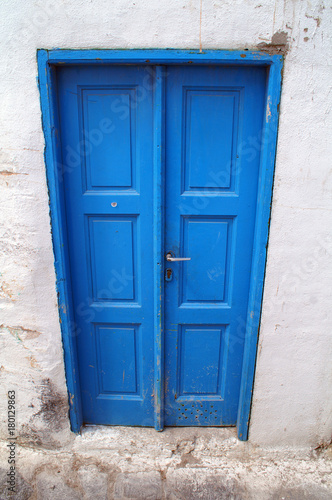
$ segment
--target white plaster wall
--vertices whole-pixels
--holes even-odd
[[[274,195],[263,311],[249,440],[260,445],[293,445],[312,446],[331,438],[332,383],[331,360],[331,237],[331,142],[328,132],[331,121],[330,71],[327,60],[331,55],[331,3],[327,0],[203,0],[200,17],[200,0],[89,0],[3,0],[0,5],[1,81],[0,126],[1,168],[1,268],[0,305],[1,323],[1,436],[7,437],[5,422],[5,396],[8,389],[16,388],[18,399],[18,425],[22,441],[51,446],[71,440],[66,414],[66,391],[56,296],[47,191],[43,155],[44,144],[37,84],[36,48],[152,48],[196,48],[202,44],[202,48],[253,48],[262,42],[270,42],[274,33],[281,30],[288,33],[290,45],[285,64]],[[58,405],[58,419],[54,421],[44,402]]]

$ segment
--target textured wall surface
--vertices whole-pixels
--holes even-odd
[[[37,80],[36,48],[166,48],[252,48],[278,41],[280,32],[287,33],[288,49],[285,62],[273,203],[266,279],[250,434],[250,441],[260,445],[315,446],[331,438],[332,383],[331,360],[331,236],[331,141],[328,135],[331,118],[330,69],[327,62],[331,54],[331,3],[327,0],[202,0],[181,0],[95,0],[91,2],[80,0],[2,0],[0,8],[0,35],[1,51],[0,66],[1,194],[0,237],[1,257],[0,276],[1,436],[7,437],[5,404],[7,390],[17,390],[19,440],[23,443],[52,447],[72,441],[67,415],[67,400],[60,329],[58,315],[48,201],[43,154],[44,146]]]

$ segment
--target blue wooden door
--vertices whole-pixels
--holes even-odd
[[[58,76],[63,170],[70,269],[75,323],[72,330],[76,336],[84,422],[104,424],[153,426],[153,320],[151,303],[153,299],[152,279],[152,247],[153,243],[151,202],[152,198],[152,94],[144,88],[151,88],[150,75],[141,66],[125,67],[77,67],[59,69]]]
[[[198,425],[202,426],[235,425],[237,416],[250,276],[260,155],[259,148],[263,118],[266,70],[234,67],[168,67],[166,90],[166,230],[165,253],[171,252],[174,257],[192,259],[187,261],[167,262],[168,273],[173,278],[165,283],[165,425]]]
[[[74,315],[73,333],[76,337],[84,423],[154,426],[156,382],[165,387],[165,425],[235,425],[237,414],[250,276],[260,155],[259,148],[263,118],[266,74],[264,68],[168,66],[163,73],[165,84],[165,102],[161,92],[153,94],[155,73],[152,68],[141,66],[79,66],[58,69],[58,87],[65,207],[65,219]],[[162,315],[165,327],[165,359],[163,378],[154,377],[155,360],[153,246],[157,234],[153,222],[153,203],[154,119],[154,108],[165,104],[165,178],[160,190],[165,192],[164,259],[165,271],[165,297]],[[188,258],[184,261],[165,260],[168,253],[168,259]]]

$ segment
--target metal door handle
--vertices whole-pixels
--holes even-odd
[[[187,257],[181,258],[172,257],[172,256],[171,252],[170,252],[166,254],[166,260],[169,262],[185,261],[189,261],[192,259]]]

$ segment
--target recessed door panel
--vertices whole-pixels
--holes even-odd
[[[216,395],[219,393],[220,385],[220,377],[222,342],[222,327],[210,327],[192,326],[182,325],[179,331],[179,382],[178,400],[182,396],[195,396],[199,400],[201,396]],[[204,350],[204,356],[201,355]]]
[[[223,302],[226,294],[226,280],[229,276],[229,270],[227,270],[227,255],[230,244],[228,240],[230,232],[229,226],[232,222],[225,219],[219,218],[210,218],[186,217],[181,220],[184,227],[183,232],[183,244],[182,251],[183,255],[188,255],[192,256],[190,262],[181,266],[180,272],[183,278],[183,303],[192,303],[197,302],[212,303]],[[206,255],[210,256],[206,259]]]
[[[183,106],[184,116],[183,123],[185,139],[184,149],[185,159],[184,166],[185,190],[203,190],[207,189],[220,190],[229,190],[234,183],[238,126],[239,102],[239,91],[226,89],[222,87],[203,86],[183,88],[184,96]],[[200,119],[204,114],[204,120]]]
[[[127,395],[138,394],[139,388],[139,366],[141,362],[138,344],[138,327],[130,326],[95,325],[95,331],[93,332],[96,338],[97,362],[97,368],[99,388],[99,395],[111,394],[120,396],[125,399]]]
[[[89,216],[89,222],[88,243],[90,247],[90,255],[91,277],[93,296],[94,301],[134,301],[136,295],[136,302],[138,297],[137,282],[137,222],[136,217],[101,217]]]
[[[135,106],[136,98],[135,87],[131,88],[118,87],[114,86],[90,88],[81,90],[83,118],[81,129],[86,169],[86,181],[87,189],[116,189],[132,187],[133,170],[135,170],[136,142],[136,113]]]

